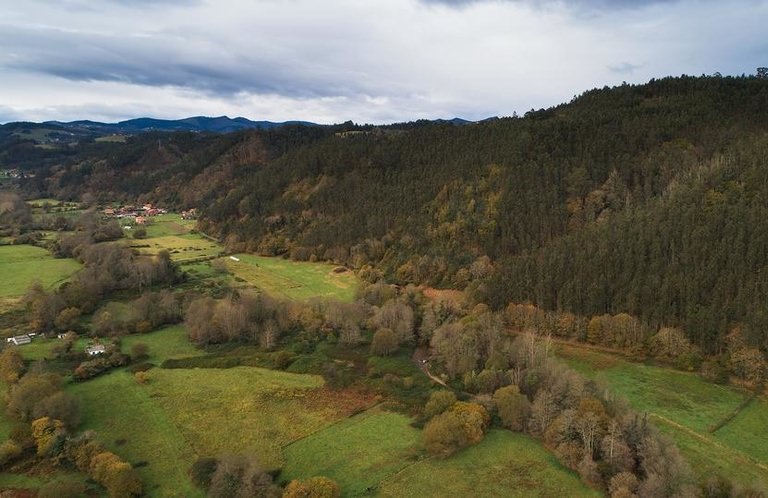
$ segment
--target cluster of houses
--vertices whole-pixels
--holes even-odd
[[[158,208],[150,204],[146,204],[140,207],[134,206],[124,206],[117,208],[107,208],[103,210],[103,215],[108,218],[113,218],[124,219],[127,221],[131,221],[137,225],[143,225],[147,223],[149,217],[165,214],[168,212],[166,209]]]
[[[7,344],[12,344],[18,346],[25,345],[31,343],[33,338],[38,334],[35,333],[24,334],[6,338]],[[106,353],[106,347],[102,344],[95,344],[86,347],[85,352],[90,356],[94,356]],[[66,339],[67,334],[62,333],[57,336],[60,339]]]
[[[190,208],[192,209],[182,211],[181,214],[181,218],[184,220],[192,220],[197,218],[197,209],[195,208]]]
[[[16,179],[23,178],[30,178],[35,176],[34,174],[26,173],[19,169],[13,168],[15,169],[0,169],[0,178],[12,178]]]

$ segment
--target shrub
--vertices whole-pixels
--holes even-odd
[[[142,343],[134,343],[131,348],[131,352],[130,356],[132,361],[140,361],[148,358],[149,354],[149,348],[146,344]]]
[[[11,462],[20,456],[24,449],[15,441],[10,439],[3,442],[0,446],[0,466],[6,465],[6,464]]]
[[[216,470],[219,461],[215,458],[209,457],[202,457],[195,461],[190,469],[190,476],[193,483],[200,488],[207,490],[210,485],[212,476]]]
[[[380,356],[385,356],[395,352],[398,348],[398,339],[395,333],[391,329],[383,328],[376,331],[373,337],[371,348],[371,353]]]
[[[58,480],[47,483],[42,486],[38,492],[38,498],[77,498],[85,495],[86,488],[84,484],[76,481],[62,480]]]
[[[431,418],[442,413],[455,404],[457,400],[455,394],[449,391],[438,391],[433,393],[432,393],[429,400],[425,406],[424,411],[424,416],[427,418]]]
[[[291,481],[286,487],[282,495],[283,498],[338,498],[341,494],[338,484],[334,481],[326,477],[321,476],[310,478],[304,481],[296,480]]]

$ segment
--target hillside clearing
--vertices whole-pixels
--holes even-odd
[[[12,246],[0,246],[0,275],[3,275],[3,284],[0,288],[0,298],[14,298],[23,296],[33,281],[38,281],[47,289],[63,282],[80,269],[81,265],[74,260],[63,258],[59,259],[55,258],[46,250],[38,247],[27,245],[16,245]]]
[[[420,455],[420,431],[410,426],[410,419],[403,415],[384,411],[374,408],[366,412],[344,420],[293,444],[285,449],[286,465],[282,476],[286,479],[305,479],[319,474],[335,480],[341,487],[343,496],[358,496],[378,487],[381,481],[409,465]]]
[[[236,277],[249,284],[257,287],[269,294],[294,300],[304,300],[317,297],[333,299],[349,302],[353,301],[358,282],[356,277],[352,271],[334,272],[335,266],[324,263],[298,262],[272,257],[266,257],[244,254],[237,254],[235,260],[229,258],[224,259],[230,272]]]
[[[753,485],[758,479],[768,483],[768,439],[763,432],[768,420],[768,408],[764,399],[759,398],[713,435],[708,430],[733,411],[750,394],[737,388],[710,383],[693,374],[664,367],[634,363],[610,354],[567,345],[558,345],[557,354],[573,368],[589,377],[605,383],[614,395],[626,398],[632,408],[641,413],[648,413],[659,428],[673,438],[700,478],[720,473],[743,485]]]
[[[597,497],[601,495],[581,482],[577,474],[563,467],[540,443],[525,435],[497,429],[489,432],[482,442],[444,460],[432,458],[421,460],[381,483],[378,496],[389,497],[465,496],[551,497],[555,496],[570,497]]]

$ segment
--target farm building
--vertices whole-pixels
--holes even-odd
[[[25,334],[23,335],[15,336],[8,338],[7,339],[7,343],[11,343],[16,345],[20,345],[27,344],[31,343],[32,338],[29,335]]]
[[[88,355],[92,356],[99,355],[105,353],[105,349],[106,350],[104,345],[96,345],[92,346],[88,346],[85,350]]]

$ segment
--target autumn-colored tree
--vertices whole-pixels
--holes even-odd
[[[386,302],[373,316],[372,321],[375,327],[380,328],[389,329],[394,332],[398,344],[403,344],[412,341],[414,330],[414,316],[413,309],[405,303],[393,299]]]
[[[108,451],[104,451],[94,456],[91,460],[89,470],[89,474],[95,480],[103,485],[108,491],[110,498],[129,498],[133,496],[139,496],[142,492],[142,484],[138,475],[131,465],[123,460],[118,456]]]
[[[614,475],[610,480],[608,491],[609,491],[611,498],[628,498],[636,496],[635,493],[639,486],[639,482],[637,476],[630,472],[625,471]]]
[[[23,449],[16,441],[9,439],[0,444],[0,467],[16,459],[22,453]]]
[[[9,392],[6,407],[8,414],[16,419],[24,421],[32,421],[34,409],[39,402],[56,393],[61,389],[61,380],[58,376],[50,374],[32,374],[31,373],[22,377],[20,381],[11,387]]]
[[[376,331],[374,334],[371,345],[371,353],[378,356],[386,356],[398,350],[398,339],[395,333],[391,329],[383,328]]]
[[[76,328],[82,311],[77,307],[67,307],[60,311],[54,320],[54,324],[57,329],[61,331],[67,331]]]
[[[464,431],[464,425],[458,415],[450,411],[447,411],[432,418],[425,426],[423,433],[423,440],[425,449],[431,454],[441,458],[447,457],[469,444],[468,439]]]
[[[494,393],[493,399],[500,418],[505,427],[514,431],[520,431],[524,430],[526,421],[530,414],[531,405],[527,397],[519,391],[517,386],[510,385],[499,389]]]
[[[466,446],[480,442],[484,435],[490,421],[490,417],[484,407],[478,404],[458,401],[446,411],[433,417],[425,426],[423,435],[424,445],[429,453],[442,458],[446,457]]]
[[[66,435],[64,425],[61,421],[47,417],[43,417],[32,421],[32,434],[36,444],[38,455],[50,455],[58,450]]]
[[[0,354],[0,378],[7,384],[15,384],[20,379],[24,369],[24,361],[22,356],[16,347],[6,347]]]
[[[454,393],[450,391],[441,390],[432,393],[424,408],[424,416],[429,419],[444,412],[456,403],[457,399]]]
[[[303,480],[294,480],[289,483],[284,490],[282,496],[284,498],[338,498],[341,494],[339,486],[335,481],[323,476],[318,476]]]

